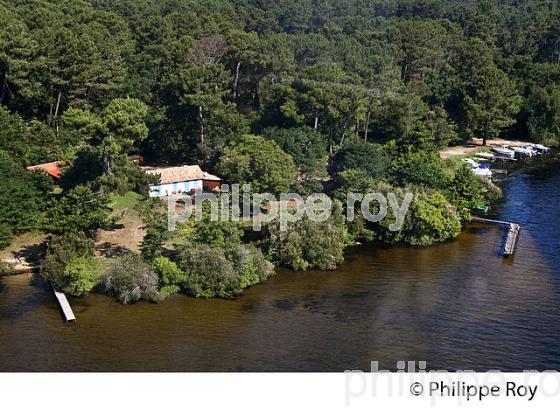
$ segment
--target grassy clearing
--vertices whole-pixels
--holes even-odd
[[[134,192],[129,192],[124,195],[111,194],[109,198],[110,202],[109,205],[112,209],[116,211],[127,210],[133,210],[140,198],[140,195]]]
[[[106,257],[117,255],[123,252],[130,251],[137,252],[141,242],[145,234],[144,225],[138,213],[134,208],[141,198],[139,194],[133,192],[129,192],[124,195],[119,195],[111,194],[109,206],[113,209],[113,215],[118,216],[118,220],[114,228],[110,230],[103,230],[101,232],[98,244],[98,254]]]

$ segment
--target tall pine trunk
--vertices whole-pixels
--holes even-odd
[[[343,145],[345,140],[346,134],[348,127],[348,123],[350,119],[351,118],[347,118],[343,127],[343,130],[339,145],[341,146]]]
[[[111,172],[111,160],[109,152],[107,146],[104,146],[103,150],[102,169],[102,175],[106,176],[107,175]],[[104,193],[104,188],[103,184],[100,184],[99,188],[99,192],[102,196]]]
[[[368,109],[365,123],[364,128],[364,141],[368,141],[369,126],[371,118],[372,105],[372,101],[370,99],[370,102],[368,106]]]
[[[241,62],[239,61],[237,62],[235,76],[233,88],[233,95],[234,99],[237,99],[238,95],[238,87],[240,71]]]
[[[486,146],[487,144],[488,130],[488,126],[486,125],[484,126],[483,135],[483,146]]]
[[[200,144],[204,144],[205,140],[205,130],[203,112],[203,108],[200,104],[199,106],[199,111],[198,115],[199,119],[200,140]]]
[[[58,120],[57,121],[60,106],[62,93],[60,90],[58,93],[56,105],[54,115],[54,122],[56,134],[58,136],[59,131],[59,127]]]
[[[62,93],[60,90],[58,93],[57,100],[55,108],[54,116],[54,120],[56,121],[58,116],[60,105]]]

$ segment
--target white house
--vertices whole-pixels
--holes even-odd
[[[144,167],[146,173],[159,176],[161,181],[157,184],[150,185],[149,197],[163,197],[174,194],[187,193],[193,193],[197,191],[208,190],[213,190],[219,188],[221,179],[214,175],[205,172],[197,165],[186,165],[182,166],[158,168]]]

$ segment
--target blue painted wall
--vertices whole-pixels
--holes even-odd
[[[187,193],[193,190],[203,190],[203,180],[194,180],[192,181],[188,181],[166,184],[159,184],[150,186],[150,197],[164,197],[170,195],[174,193],[179,193],[183,192]]]

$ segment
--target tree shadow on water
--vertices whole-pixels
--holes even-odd
[[[3,308],[0,312],[0,320],[9,320],[13,321],[21,316],[25,313],[38,307],[47,304],[51,299],[50,288],[47,282],[42,279],[39,275],[34,274],[31,279],[30,285],[31,285],[32,292],[16,302]],[[0,291],[4,289],[5,285],[0,282]]]

